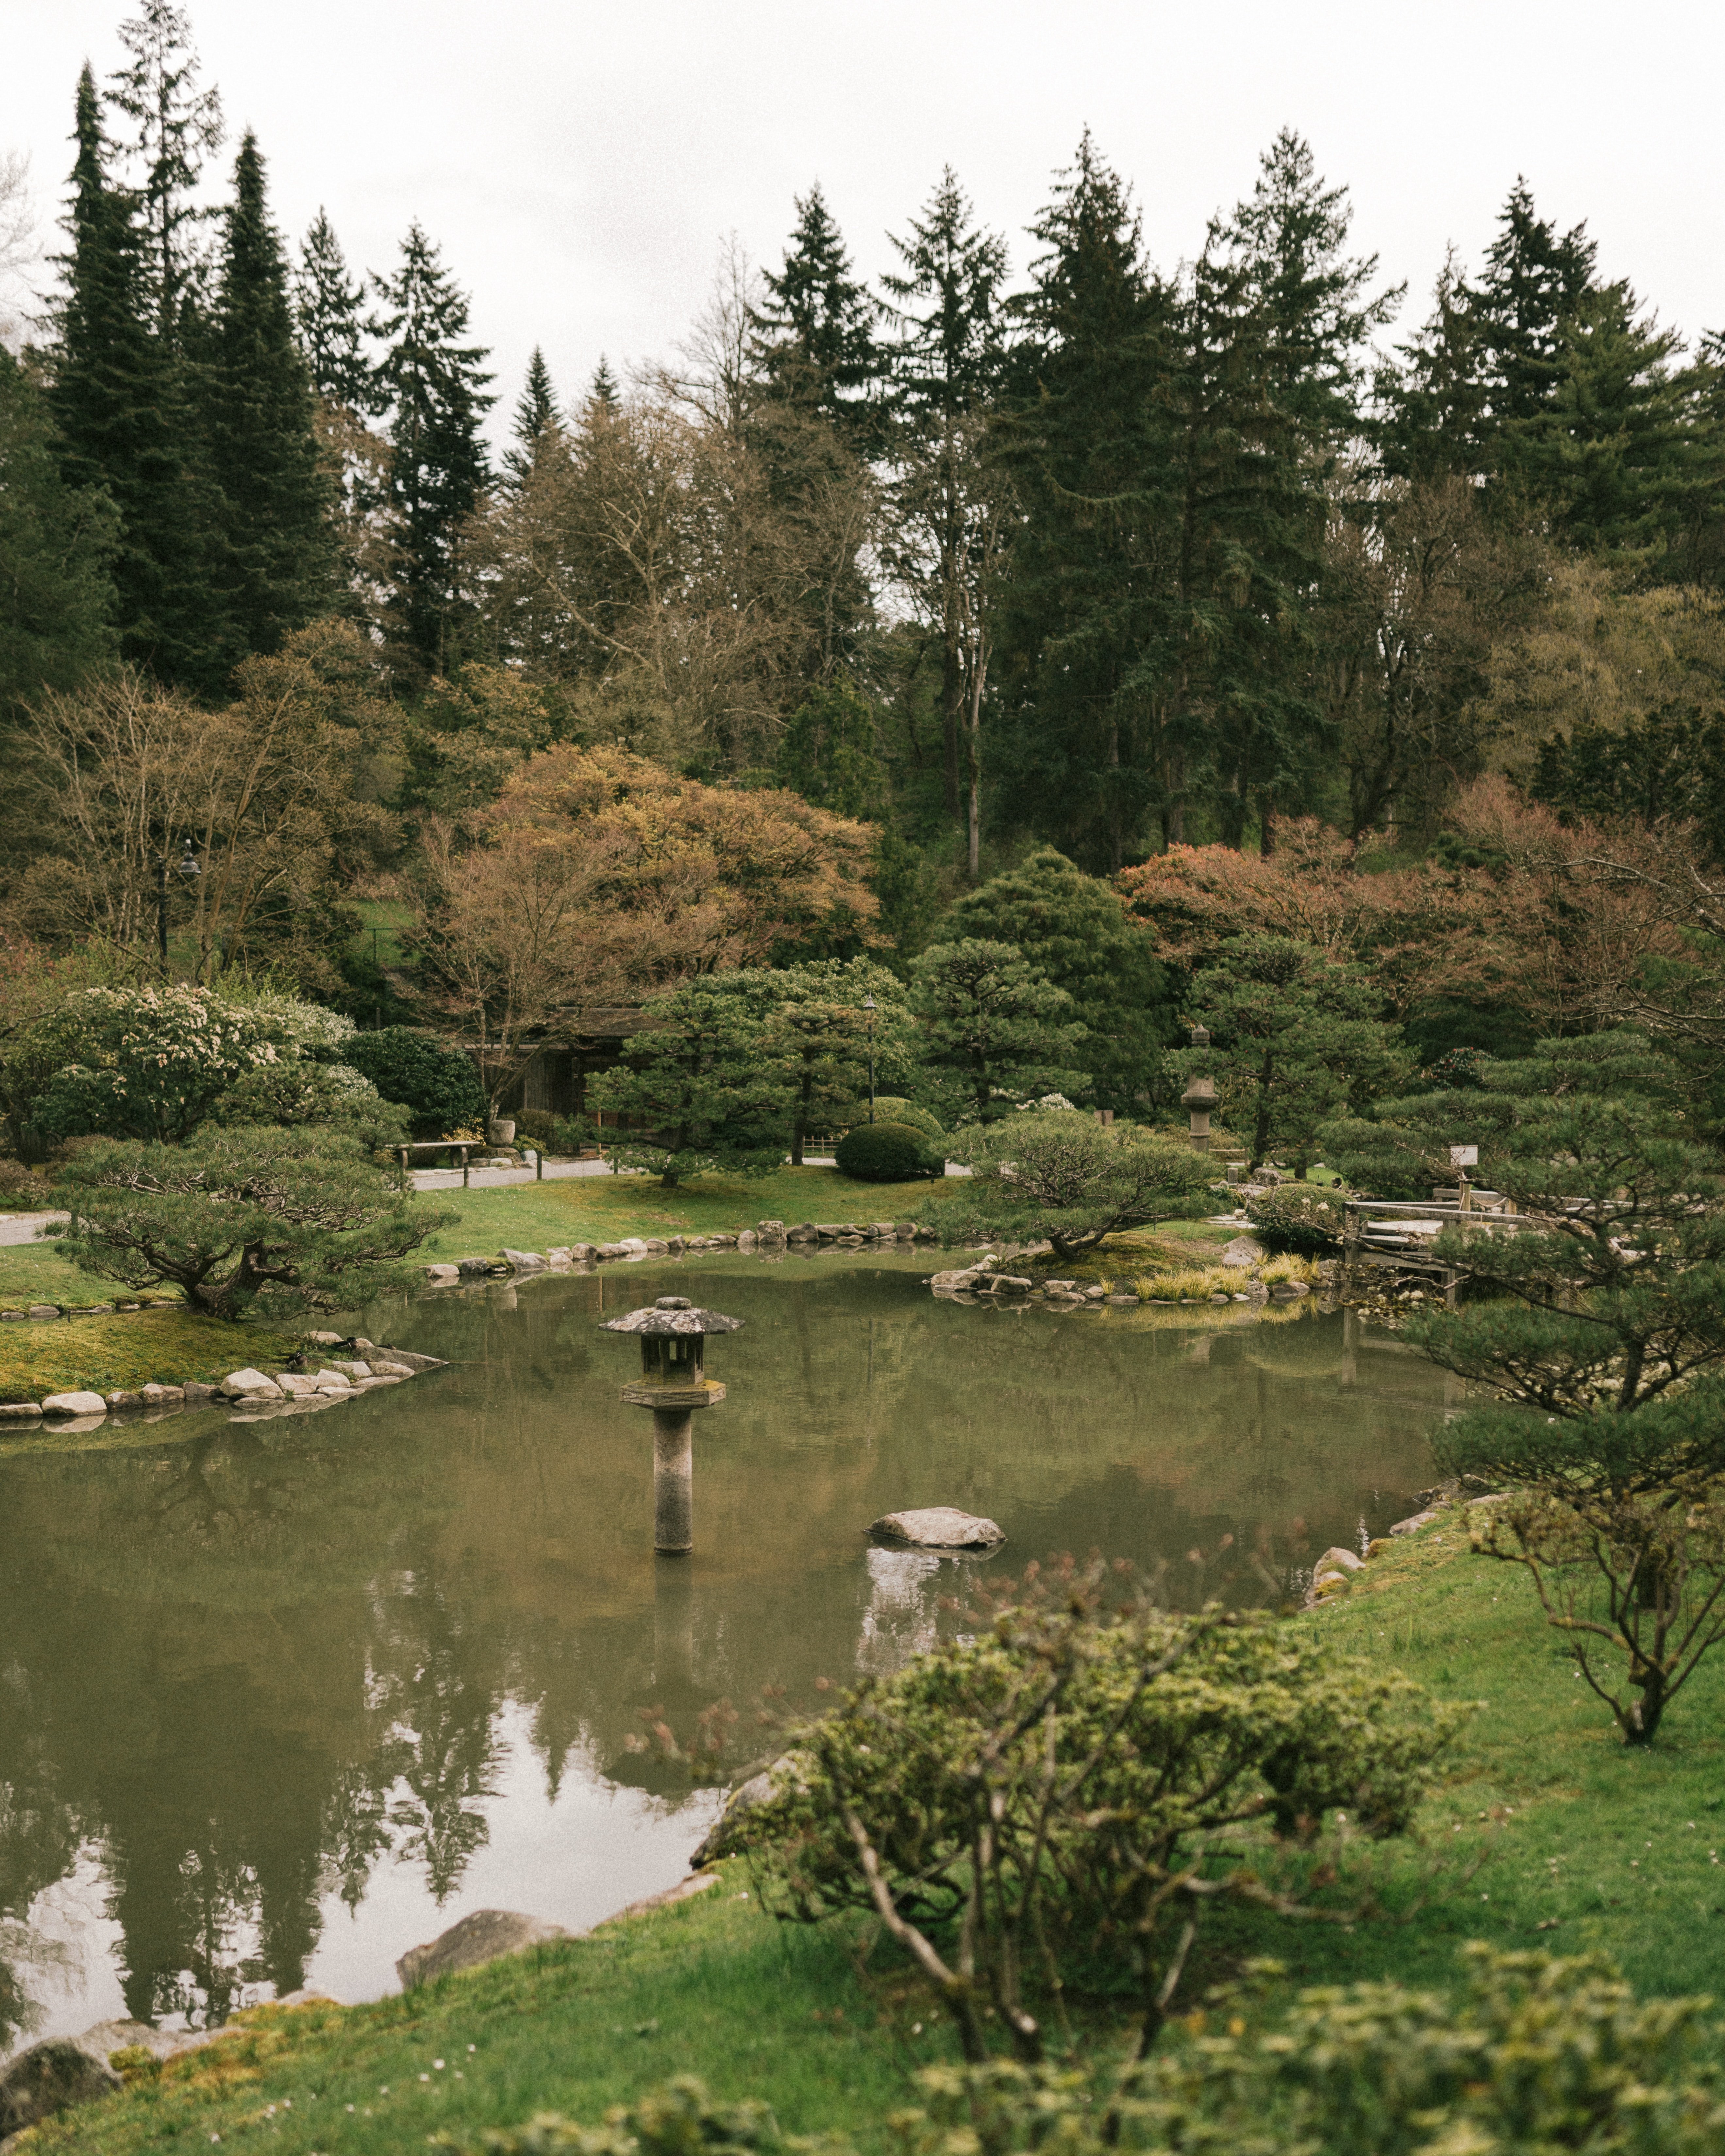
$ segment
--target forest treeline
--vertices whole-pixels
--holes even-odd
[[[781,261],[757,271],[733,246],[680,351],[662,363],[560,384],[536,351],[499,456],[485,438],[498,389],[459,279],[417,223],[381,270],[351,265],[324,211],[295,245],[273,223],[264,152],[247,132],[213,201],[228,146],[182,10],[144,0],[114,76],[80,78],[59,285],[21,357],[0,354],[0,697],[8,771],[1,910],[13,933],[148,942],[169,842],[227,860],[223,906],[199,888],[198,971],[272,964],[315,993],[374,1009],[384,991],[356,947],[355,893],[453,887],[461,859],[520,824],[521,773],[552,750],[646,760],[683,787],[789,793],[838,830],[845,877],[862,843],[868,901],[819,950],[880,949],[902,970],[958,894],[1045,844],[1104,878],[1195,845],[1274,860],[1297,832],[1333,831],[1350,869],[1477,849],[1466,804],[1505,776],[1527,812],[1651,834],[1690,824],[1699,860],[1725,850],[1725,342],[1707,333],[1688,346],[1517,181],[1474,267],[1446,261],[1419,328],[1387,346],[1404,298],[1353,244],[1350,200],[1289,130],[1178,266],[1153,260],[1128,183],[1087,135],[1051,185],[1019,270],[949,168],[891,237],[894,271],[867,286],[818,184],[799,198]]]

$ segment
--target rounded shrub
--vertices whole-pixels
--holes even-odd
[[[403,1026],[357,1034],[343,1045],[347,1062],[368,1079],[382,1097],[407,1108],[416,1137],[437,1138],[459,1127],[484,1122],[485,1096],[470,1056],[444,1049],[423,1034]]]
[[[930,1110],[901,1097],[877,1096],[875,1103],[875,1125],[896,1124],[921,1131],[932,1138],[939,1138],[946,1135],[942,1126]],[[869,1123],[869,1105],[865,1099],[834,1116],[834,1122],[854,1128]]]
[[[835,1149],[835,1163],[840,1172],[853,1179],[879,1183],[898,1182],[944,1173],[944,1157],[923,1131],[907,1124],[877,1122],[871,1126],[865,1123],[851,1129]]]
[[[1340,1199],[1306,1183],[1276,1185],[1247,1201],[1247,1214],[1260,1240],[1271,1250],[1312,1255],[1329,1255],[1342,1247],[1345,1217]]]

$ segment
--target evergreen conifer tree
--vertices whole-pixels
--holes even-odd
[[[1487,251],[1484,274],[1471,292],[1482,375],[1496,429],[1512,429],[1542,417],[1551,407],[1565,371],[1565,329],[1593,285],[1597,249],[1583,223],[1560,235],[1550,222],[1539,218],[1525,179],[1518,178],[1500,216],[1498,234]]]
[[[983,570],[991,551],[986,536],[999,495],[983,452],[985,414],[1001,386],[1004,359],[1002,289],[1007,270],[1004,241],[976,227],[970,203],[948,167],[921,217],[912,219],[908,239],[892,239],[904,268],[883,280],[896,335],[883,352],[901,538],[899,572],[939,624],[943,784],[947,814],[957,817],[961,808],[961,735],[967,707],[979,709],[984,653]]]
[[[110,623],[116,598],[108,567],[117,538],[117,517],[110,497],[98,486],[69,487],[59,475],[50,405],[33,372],[0,346],[0,728],[25,700],[48,688],[70,689],[83,674],[111,659],[116,644]]]
[[[362,414],[372,408],[374,395],[372,372],[363,354],[362,288],[350,283],[345,256],[325,211],[321,208],[302,244],[295,294],[300,343],[315,391],[326,402]]]
[[[211,570],[234,660],[277,649],[285,635],[310,619],[328,593],[331,572],[328,483],[320,470],[310,377],[296,344],[284,246],[268,218],[264,162],[248,130],[236,162],[234,200],[227,215],[213,304],[206,336],[203,387],[210,475],[220,495],[219,536]]]
[[[471,514],[490,474],[479,422],[495,399],[483,393],[491,377],[482,369],[487,350],[467,343],[470,304],[443,265],[439,253],[416,221],[409,229],[395,275],[373,280],[382,310],[367,326],[387,346],[377,375],[390,407],[391,495],[398,525],[395,590],[389,607],[399,642],[423,665],[446,674],[457,660],[461,604],[456,557],[459,527]]]
[[[609,413],[617,409],[620,401],[620,388],[606,357],[602,355],[592,381],[588,400],[589,407]]]
[[[1167,1035],[1166,981],[1150,930],[1128,916],[1117,891],[1101,879],[1086,875],[1052,847],[1042,847],[1015,868],[998,874],[959,899],[934,932],[933,944],[970,939],[1014,945],[1025,959],[1071,998],[1071,1017],[1086,1029],[1073,1060],[1091,1075],[1096,1104],[1131,1113],[1150,1088]]]
[[[131,123],[132,133],[123,148],[136,165],[143,224],[148,237],[145,270],[157,333],[172,342],[181,335],[182,316],[193,291],[198,264],[196,229],[214,213],[193,200],[205,157],[221,145],[223,130],[218,92],[196,87],[201,64],[191,42],[189,17],[167,0],[143,0],[139,14],[121,25],[118,35],[131,57],[112,78],[112,106]]]
[[[1112,873],[1131,855],[1147,810],[1165,808],[1169,838],[1180,837],[1179,805],[1203,742],[1187,738],[1170,701],[1128,687],[1129,676],[1176,665],[1177,605],[1168,535],[1179,530],[1178,425],[1164,390],[1178,361],[1179,295],[1148,271],[1130,194],[1086,133],[1073,167],[1060,176],[1053,200],[1030,228],[1045,251],[1034,264],[1032,289],[1016,304],[1024,333],[1014,353],[1006,415],[1006,452],[1019,498],[1001,636],[1012,731],[1001,752],[1009,813],[1086,867]]]
[[[205,680],[213,661],[205,561],[209,503],[195,471],[196,438],[176,357],[155,327],[146,237],[136,221],[133,198],[110,181],[108,149],[91,70],[85,67],[77,93],[69,252],[60,259],[68,292],[58,317],[58,343],[51,394],[63,478],[74,489],[105,488],[120,515],[119,543],[113,569],[122,654],[170,681]]]
[[[874,417],[866,398],[879,366],[873,333],[876,309],[865,286],[855,279],[850,257],[817,181],[806,197],[796,198],[797,221],[779,272],[763,273],[766,301],[752,313],[757,359],[774,393],[828,418],[854,447],[865,448],[873,437]]]
[[[534,472],[546,429],[559,425],[560,417],[549,371],[541,348],[536,345],[531,357],[522,393],[516,406],[512,425],[514,445],[505,452],[502,460],[507,484],[518,489],[526,484]]]

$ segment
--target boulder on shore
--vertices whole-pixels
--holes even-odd
[[[919,1548],[960,1549],[993,1548],[1007,1538],[994,1522],[947,1506],[898,1511],[879,1517],[871,1523],[869,1532]]]
[[[37,2044],[0,2071],[0,2139],[19,2133],[62,2110],[96,2100],[121,2089],[122,2079],[104,2060],[98,2060],[74,2041],[61,2039]]]
[[[229,1373],[221,1380],[218,1389],[228,1398],[280,1397],[280,1389],[273,1378],[254,1368],[248,1367]]]
[[[395,1967],[403,1990],[410,1990],[445,1974],[572,1936],[562,1927],[521,1913],[484,1909],[469,1915],[431,1942],[409,1949],[398,1960]]]
[[[41,1404],[42,1413],[48,1415],[105,1415],[107,1404],[101,1394],[88,1390],[77,1390],[46,1395]]]
[[[1250,1235],[1243,1234],[1232,1239],[1224,1247],[1220,1261],[1223,1265],[1232,1268],[1249,1269],[1264,1261],[1270,1255],[1266,1247]]]

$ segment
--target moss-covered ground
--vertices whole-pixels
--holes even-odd
[[[211,2143],[336,2156],[421,2148],[439,2131],[469,2140],[483,2128],[555,2108],[586,2120],[676,2072],[695,2072],[722,2096],[763,2095],[793,2132],[844,2127],[865,2147],[886,2144],[885,2115],[911,2096],[915,2067],[952,2055],[949,2038],[899,1960],[878,1942],[860,1958],[858,1922],[810,1930],[775,1925],[760,1912],[742,1868],[732,1864],[716,1891],[691,1903],[366,2007],[265,2013],[236,2046],[195,2056],[121,2097],[40,2130],[25,2149],[105,2156]],[[1725,1661],[1702,1670],[1651,1748],[1632,1753],[1574,1675],[1519,1572],[1470,1554],[1455,1510],[1374,1558],[1343,1599],[1298,1619],[1346,1650],[1404,1668],[1441,1697],[1480,1702],[1412,1840],[1375,1852],[1394,1916],[1341,1927],[1287,1927],[1261,1915],[1217,1926],[1196,1976],[1199,1984],[1246,1953],[1276,1953],[1299,1983],[1387,1976],[1442,1987],[1452,1983],[1462,1942],[1609,1953],[1644,1994],[1725,1993]],[[1080,2011],[1080,2041],[1110,2044],[1118,2026],[1106,2010]]]

